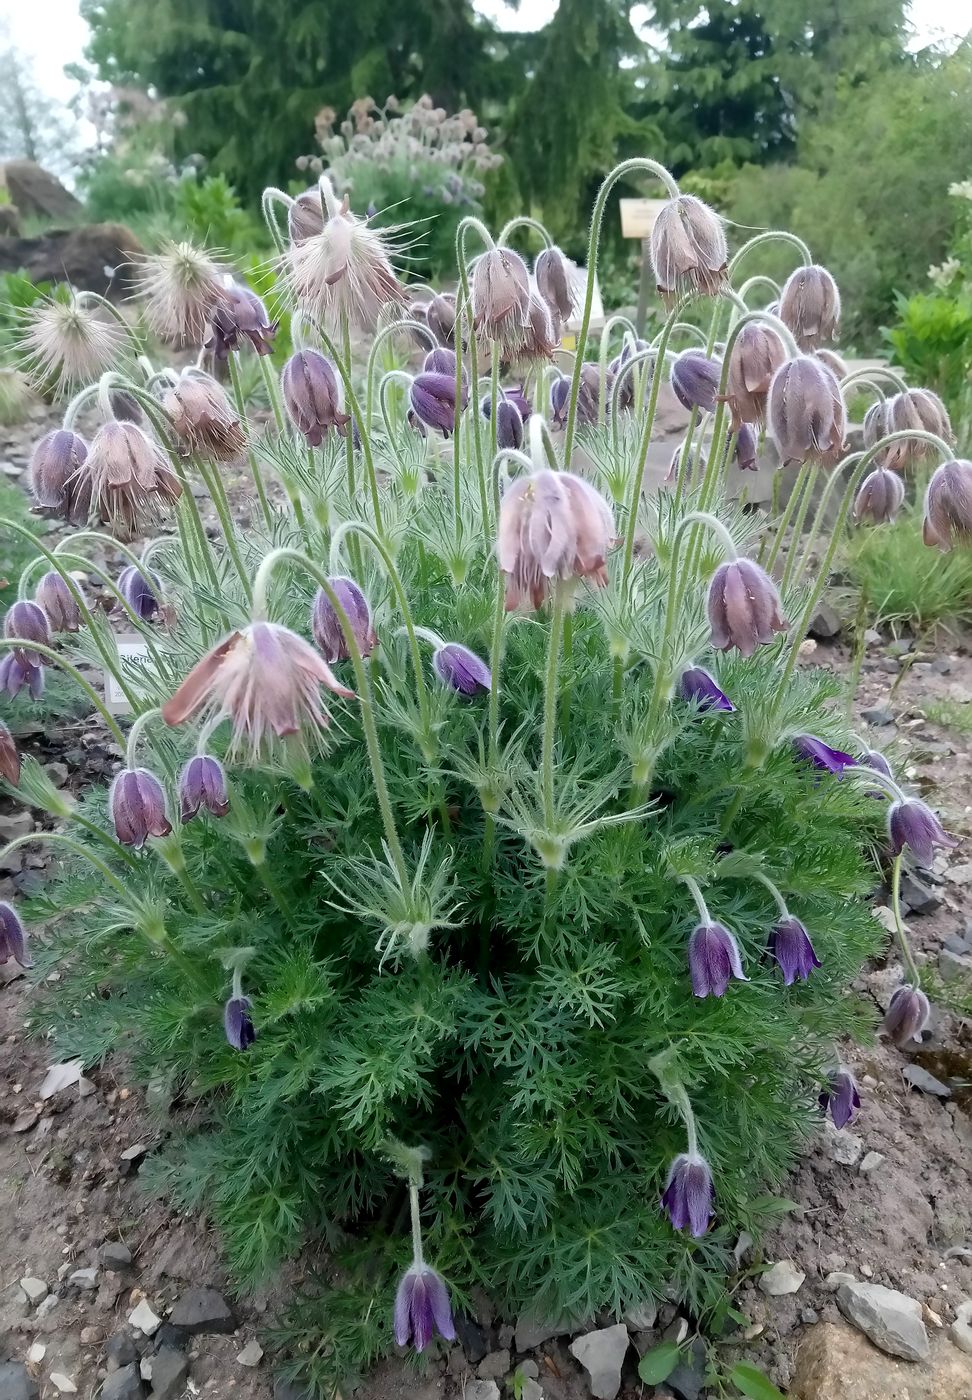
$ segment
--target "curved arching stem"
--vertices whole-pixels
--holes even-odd
[[[751,291],[758,286],[768,287],[777,301],[780,297],[781,289],[777,281],[765,274],[757,274],[747,279],[738,290],[738,294],[744,302]]]
[[[546,228],[540,221],[528,216],[520,215],[509,220],[500,231],[497,242],[502,246],[507,244],[512,234],[521,228],[530,230],[537,233],[543,241],[545,248],[551,248],[555,246],[554,241]]]
[[[374,412],[374,379],[376,371],[377,357],[380,347],[396,333],[405,332],[425,338],[430,350],[437,349],[437,341],[428,326],[417,320],[407,318],[402,320],[391,322],[379,330],[372,341],[368,356],[366,378],[366,408],[371,419]]]
[[[295,201],[283,191],[275,187],[267,187],[263,192],[261,199],[261,212],[277,252],[281,255],[286,254],[289,231],[285,234],[281,231],[276,211],[281,205],[289,211]]]
[[[370,433],[354,388],[350,370],[350,356],[345,360],[338,352],[331,338],[321,329],[320,334],[324,344],[337,367],[342,380],[349,409],[357,423],[365,462],[377,530],[384,538],[384,528],[376,470],[370,440]]]
[[[50,647],[29,639],[10,637],[0,637],[0,648],[11,649],[20,648],[40,654],[68,673],[79,687],[87,696],[104,721],[113,738],[120,748],[125,749],[125,737],[115,719],[93,687],[75,667]]]
[[[728,269],[728,276],[731,281],[745,257],[757,248],[772,243],[787,243],[796,249],[804,266],[812,265],[813,257],[807,244],[796,235],[786,230],[768,230],[758,234],[744,244],[729,262]]]
[[[871,366],[852,371],[841,380],[841,388],[845,390],[858,382],[866,382],[872,387],[876,387],[875,380],[883,379],[893,386],[897,392],[906,392],[908,387],[904,379],[889,367],[883,366]]]

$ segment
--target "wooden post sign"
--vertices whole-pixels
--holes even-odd
[[[643,335],[647,314],[648,297],[651,283],[649,250],[651,233],[659,213],[665,204],[666,200],[645,198],[639,199],[620,199],[622,237],[640,239],[642,243],[642,256],[636,328],[639,337]]]

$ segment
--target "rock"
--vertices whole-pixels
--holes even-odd
[[[5,843],[33,833],[35,824],[30,811],[18,810],[17,811],[0,813],[0,841]]]
[[[464,1392],[464,1400],[500,1400],[500,1391],[495,1381],[491,1380],[474,1380],[466,1385]]]
[[[929,1343],[919,1303],[906,1295],[878,1284],[844,1282],[837,1290],[837,1301],[841,1312],[882,1350],[891,1355],[915,1361],[924,1359],[929,1354]]]
[[[28,1275],[20,1280],[20,1287],[30,1305],[35,1307],[48,1296],[49,1290],[46,1281]]]
[[[135,1363],[129,1363],[108,1376],[100,1393],[99,1400],[141,1400],[145,1392]]]
[[[458,1313],[454,1319],[455,1330],[465,1358],[470,1365],[475,1366],[485,1358],[489,1348],[489,1334],[476,1321]]]
[[[19,237],[21,233],[21,226],[18,209],[12,203],[0,204],[0,237]]]
[[[688,1356],[679,1363],[666,1379],[665,1385],[681,1400],[699,1400],[706,1372],[706,1359],[704,1345],[697,1338],[691,1345]]]
[[[66,1394],[77,1393],[77,1386],[72,1378],[61,1372],[52,1372],[50,1376],[50,1380],[59,1393]]]
[[[917,1366],[912,1362],[893,1360],[876,1349],[862,1336],[846,1325],[821,1322],[805,1334],[798,1349],[794,1372],[789,1388],[789,1400],[955,1400],[972,1395],[972,1359],[962,1355],[945,1337],[937,1338],[927,1363]]]
[[[967,862],[954,865],[949,868],[946,872],[946,879],[951,883],[962,886],[966,886],[972,883],[972,863]]]
[[[952,1340],[958,1348],[967,1354],[972,1355],[972,1312],[972,1302],[966,1301],[957,1308],[955,1321],[951,1324],[950,1333]]]
[[[622,1365],[629,1346],[629,1339],[626,1327],[620,1323],[607,1328],[596,1330],[579,1337],[569,1345],[569,1351],[589,1374],[591,1394],[598,1400],[614,1400],[620,1390]]]
[[[127,1148],[120,1154],[119,1163],[119,1171],[121,1175],[126,1176],[135,1172],[148,1152],[147,1146],[141,1143],[136,1143]]]
[[[189,1336],[211,1333],[230,1333],[236,1330],[237,1323],[234,1314],[221,1293],[211,1287],[191,1288],[179,1298],[172,1310],[169,1320],[173,1326],[181,1329]]]
[[[19,1134],[28,1131],[36,1125],[39,1120],[40,1115],[38,1111],[34,1109],[27,1109],[18,1114],[11,1127],[12,1133]]]
[[[536,1379],[529,1377],[524,1379],[520,1392],[521,1400],[544,1400],[544,1392]]]
[[[132,1338],[126,1332],[118,1332],[108,1339],[105,1348],[106,1362],[109,1371],[115,1371],[124,1366],[134,1363],[138,1358],[138,1353]]]
[[[130,1324],[145,1335],[150,1337],[154,1335],[161,1324],[161,1320],[154,1312],[147,1299],[143,1298],[129,1315],[128,1320]]]
[[[905,913],[911,913],[917,915],[925,915],[933,913],[940,909],[942,904],[941,896],[931,887],[913,873],[902,875],[901,886],[901,895]]]
[[[805,1282],[806,1274],[797,1268],[791,1260],[783,1260],[776,1263],[759,1278],[759,1287],[766,1294],[773,1297],[796,1293]]]
[[[18,1362],[9,1361],[0,1364],[0,1400],[38,1400],[39,1394],[38,1385],[28,1373],[24,1365]]]
[[[950,982],[968,980],[972,981],[972,954],[965,952],[957,952],[947,947],[940,949],[938,965],[940,974],[944,982]]]
[[[800,1316],[801,1322],[807,1325],[815,1324],[819,1319],[819,1315],[816,1310],[810,1307],[806,1307],[801,1310]]]
[[[27,1360],[30,1365],[39,1365],[46,1354],[47,1348],[45,1344],[34,1342],[28,1350]]]
[[[840,1165],[849,1166],[856,1165],[863,1153],[863,1140],[858,1136],[845,1128],[837,1130],[827,1118],[826,1128],[830,1141],[830,1154],[833,1160]]]
[[[189,1372],[189,1363],[184,1353],[173,1348],[164,1347],[152,1357],[151,1394],[154,1400],[177,1400],[182,1395]]]
[[[524,1313],[518,1318],[515,1333],[515,1347],[517,1352],[529,1351],[554,1338],[562,1335],[569,1330],[569,1324],[562,1322],[551,1323],[540,1320],[535,1314]]]
[[[57,1307],[59,1300],[59,1295],[55,1294],[49,1294],[40,1304],[37,1308],[35,1317],[38,1322],[45,1318]]]
[[[10,204],[15,206],[21,215],[40,215],[52,218],[74,218],[82,209],[80,202],[57,178],[33,160],[25,159],[5,161],[0,169],[0,186],[6,189]]]
[[[130,264],[144,251],[134,234],[124,224],[100,223],[69,229],[51,230],[35,237],[4,239],[0,244],[0,273],[22,270],[34,281],[69,282],[78,289],[119,296],[126,294],[131,288]]]
[[[84,1268],[72,1272],[69,1277],[68,1284],[82,1291],[93,1291],[97,1289],[98,1270],[94,1268]]]
[[[103,1266],[107,1269],[116,1272],[122,1272],[128,1269],[132,1263],[132,1252],[123,1242],[105,1242],[98,1254]]]
[[[313,1400],[310,1391],[305,1388],[298,1387],[294,1383],[278,1377],[273,1386],[273,1400]]]
[[[508,1374],[511,1368],[510,1352],[505,1349],[487,1354],[479,1364],[477,1370],[477,1376],[481,1379],[493,1379],[500,1380]]]
[[[627,1310],[624,1314],[622,1320],[629,1330],[635,1332],[645,1332],[650,1330],[655,1324],[657,1317],[657,1305],[651,1298],[644,1302]]]
[[[257,1367],[263,1359],[264,1353],[258,1341],[254,1339],[247,1343],[237,1355],[237,1362],[246,1367]]]
[[[818,640],[827,640],[838,636],[841,630],[842,623],[839,615],[833,607],[826,603],[821,603],[809,624],[808,631],[809,636]]]
[[[861,711],[861,716],[866,723],[873,727],[884,727],[894,724],[894,717],[892,712],[888,707],[876,706]]]
[[[886,652],[892,656],[903,656],[908,654],[912,649],[912,643],[909,639],[903,638],[899,638],[888,643],[886,647]]]
[[[860,1163],[859,1168],[859,1172],[863,1174],[869,1174],[877,1169],[884,1163],[886,1159],[884,1155],[875,1151],[869,1151],[864,1157]]]
[[[879,645],[882,640],[881,633],[876,629],[872,627],[865,630],[863,637],[864,642],[869,646]]]
[[[924,1093],[943,1099],[951,1098],[951,1089],[918,1064],[907,1064],[902,1072],[902,1077],[914,1088]]]
[[[188,1345],[189,1335],[184,1329],[172,1326],[169,1322],[163,1322],[155,1336],[155,1344],[157,1349],[165,1346],[184,1351]]]

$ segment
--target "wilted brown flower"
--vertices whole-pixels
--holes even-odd
[[[762,425],[765,420],[767,398],[773,375],[786,360],[787,352],[781,337],[770,325],[755,321],[744,324],[734,343],[728,366],[725,400],[731,411],[732,426],[735,431],[744,423]]]
[[[498,343],[504,359],[514,359],[527,340],[530,303],[530,280],[526,266],[521,258],[509,248],[493,247],[484,252],[476,261],[472,274],[471,297],[475,331],[485,341]]]
[[[726,284],[728,249],[722,221],[718,214],[701,200],[691,195],[680,195],[666,203],[659,213],[652,230],[650,242],[651,258],[659,293],[668,300],[694,290],[709,295],[717,295]]]
[[[846,428],[846,409],[840,388],[834,376],[820,360],[808,355],[801,355],[784,363],[777,371],[771,383],[768,401],[768,426],[783,461],[815,461],[825,465],[835,465],[842,453]]]
[[[181,482],[170,468],[157,444],[136,424],[111,420],[103,425],[94,436],[84,469],[90,485],[92,499],[102,521],[110,525],[124,538],[131,538],[144,525],[154,522],[162,505],[176,501],[182,492]]]
[[[779,317],[791,331],[802,350],[814,350],[823,342],[834,339],[838,328],[841,308],[839,291],[832,275],[823,267],[813,264],[797,268],[786,281],[780,297]]]
[[[949,414],[940,398],[930,390],[922,388],[912,388],[896,394],[884,403],[884,433],[920,430],[930,432],[951,444],[953,437]],[[885,458],[886,464],[896,470],[903,470],[934,455],[934,445],[919,439],[902,439],[888,445]]]
[[[321,233],[325,223],[325,214],[319,185],[316,185],[297,196],[288,209],[288,228],[291,241],[297,243]]]
[[[502,499],[497,549],[501,569],[507,577],[506,610],[514,609],[526,601],[538,609],[555,580],[590,578],[599,588],[607,584],[606,556],[614,535],[613,512],[605,499],[586,481],[570,473],[542,470],[531,476],[514,479]]]
[[[246,437],[238,417],[230,405],[222,388],[214,379],[196,372],[182,374],[177,384],[168,391],[163,400],[163,408],[178,439],[187,453],[222,462],[237,458],[246,446]]]
[[[926,490],[924,511],[923,538],[926,545],[936,546],[943,552],[948,552],[955,544],[966,545],[972,544],[972,462],[961,458],[941,464],[935,471]]]

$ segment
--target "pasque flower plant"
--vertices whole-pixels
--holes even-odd
[[[950,444],[922,428],[881,432],[843,475],[833,535],[816,574],[780,554],[788,517],[762,526],[726,497],[725,474],[739,428],[769,425],[804,480],[841,454],[846,416],[834,372],[802,352],[833,332],[840,301],[806,249],[781,233],[806,270],[776,316],[747,308],[720,219],[652,161],[631,160],[610,174],[594,208],[589,261],[595,266],[607,198],[620,175],[658,176],[669,199],[652,245],[659,286],[673,308],[649,347],[623,324],[608,325],[600,363],[577,361],[547,389],[530,303],[546,297],[549,319],[568,309],[559,258],[534,220],[515,220],[494,236],[472,217],[458,226],[458,297],[436,326],[407,317],[389,251],[328,187],[315,205],[269,190],[264,203],[280,255],[281,293],[301,299],[300,345],[278,374],[270,310],[241,284],[222,284],[200,329],[194,304],[172,313],[230,372],[232,402],[133,353],[68,404],[63,431],[39,444],[32,474],[39,505],[77,524],[52,551],[41,541],[0,640],[3,688],[36,690],[47,666],[73,676],[127,754],[111,789],[68,808],[3,730],[2,777],[23,799],[56,812],[67,860],[46,905],[47,937],[31,941],[41,980],[56,962],[64,973],[44,1018],[63,1052],[93,1060],[124,1038],[137,1076],[193,1088],[192,1127],[159,1155],[158,1180],[183,1201],[207,1200],[240,1279],[254,1281],[330,1224],[355,1241],[363,1300],[354,1344],[326,1308],[315,1316],[314,1380],[334,1387],[345,1365],[395,1341],[421,1349],[449,1337],[473,1286],[549,1319],[622,1310],[677,1288],[700,1314],[718,1298],[740,1227],[759,1229],[760,1204],[825,1106],[845,1123],[860,1103],[835,1043],[868,1023],[848,987],[884,935],[865,907],[876,846],[892,857],[896,891],[906,852],[921,860],[952,838],[845,730],[833,677],[796,661],[860,487],[894,444],[915,438],[947,462]],[[650,500],[643,487],[663,365],[687,304],[705,307],[723,352],[675,362],[694,423],[670,488]],[[146,646],[138,662],[121,658],[71,572],[106,536],[77,518],[75,484],[89,473],[93,513],[122,535],[118,614]],[[228,510],[221,458],[185,425],[201,391],[220,410],[220,444],[246,453],[258,507],[244,530]],[[927,503],[934,540],[962,545],[965,479],[954,463]],[[134,718],[118,722],[77,664],[95,652],[126,695]],[[380,347],[393,339],[434,353],[433,368],[380,374]],[[238,370],[241,355],[258,359],[273,419],[261,434]],[[920,981],[899,923],[909,1005],[895,1004],[894,1037],[919,1025]],[[31,909],[4,915],[4,945],[18,957]],[[111,391],[127,393],[146,421],[125,427],[111,417]],[[82,403],[102,414],[89,451],[73,428]],[[130,543],[161,514],[173,515],[178,533]],[[377,327],[366,354],[351,356],[350,325]],[[81,630],[52,634],[45,606]],[[614,395],[613,355],[632,392]],[[590,283],[577,344],[587,343]],[[531,275],[529,240],[545,245]],[[199,517],[205,493],[217,531]]]

